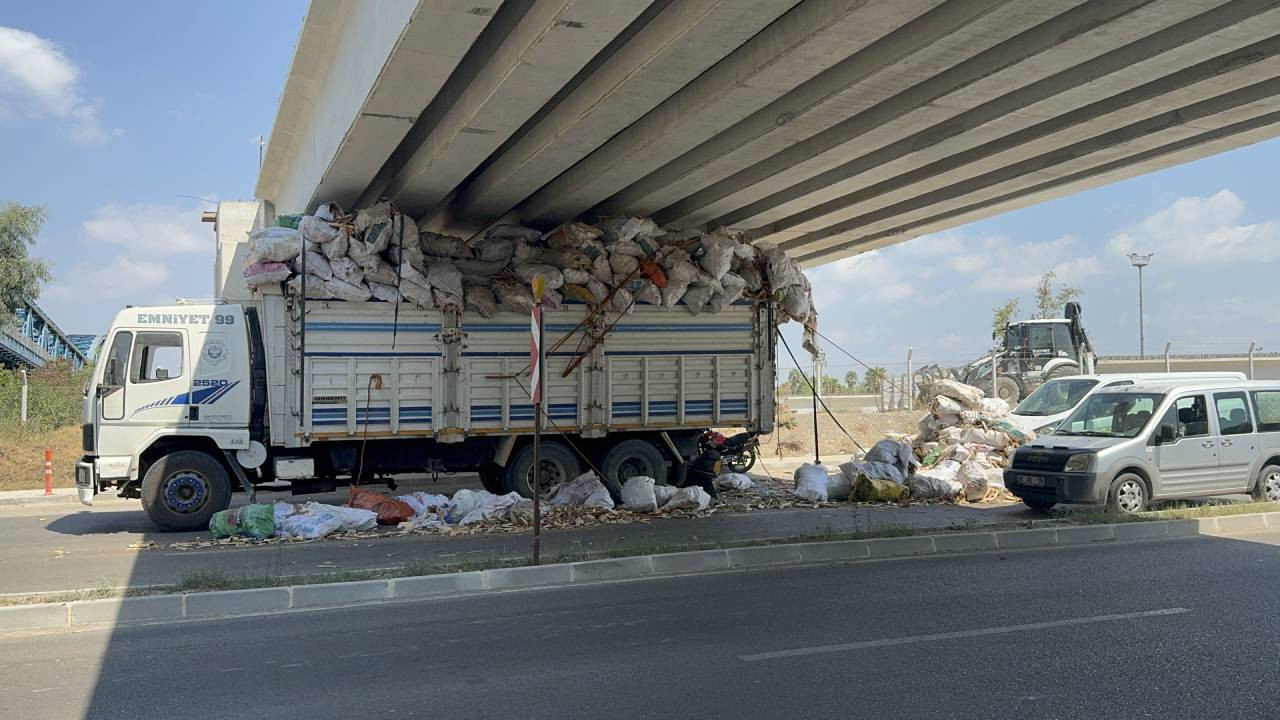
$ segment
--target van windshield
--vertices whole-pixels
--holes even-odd
[[[1043,416],[1059,414],[1071,410],[1099,381],[1095,379],[1081,378],[1063,378],[1048,381],[1021,402],[1014,410],[1017,415],[1032,416]]]
[[[1164,394],[1128,393],[1111,393],[1103,392],[1091,396],[1061,424],[1055,434],[1064,435],[1129,438],[1136,437],[1149,422],[1155,409],[1164,398]]]

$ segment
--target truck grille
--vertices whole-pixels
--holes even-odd
[[[94,433],[92,424],[84,424],[82,427],[82,447],[83,451],[86,455],[90,455],[94,453]]]
[[[1061,472],[1072,453],[1064,449],[1039,447],[1023,447],[1016,451],[1013,459],[1012,468],[1019,469],[1038,470],[1052,472]]]

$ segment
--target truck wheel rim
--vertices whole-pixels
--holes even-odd
[[[617,475],[620,483],[625,483],[629,478],[643,476],[651,478],[654,474],[648,462],[638,457],[627,458],[627,459],[620,463]]]
[[[565,470],[560,463],[550,459],[541,459],[541,470],[542,484],[538,491],[543,492],[567,480]],[[531,466],[526,480],[531,491],[538,480],[534,477],[534,470]]]
[[[177,513],[188,514],[198,511],[204,505],[209,493],[208,480],[198,473],[187,471],[181,471],[166,478],[162,491],[166,506]]]
[[[1266,501],[1280,501],[1280,471],[1268,473],[1263,480],[1263,487]]]
[[[1121,510],[1128,512],[1136,512],[1142,507],[1145,494],[1145,490],[1140,481],[1129,479],[1122,482],[1119,487],[1117,493],[1117,503]]]

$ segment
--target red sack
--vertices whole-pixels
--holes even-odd
[[[347,505],[350,507],[372,511],[377,513],[377,524],[382,525],[397,525],[415,516],[413,508],[407,503],[393,499],[376,492],[363,490],[352,484]]]

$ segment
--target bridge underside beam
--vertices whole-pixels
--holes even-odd
[[[481,2],[389,2],[376,36],[360,22],[335,23],[353,12],[349,0],[313,4],[297,51],[318,67],[327,67],[349,47],[371,47],[363,73],[346,94],[318,92],[320,73],[305,82],[291,70],[258,191],[284,213],[330,197],[346,204],[389,197],[434,228],[469,235],[497,222],[522,222],[543,228],[573,218],[642,213],[674,227],[732,227],[754,240],[775,242],[810,266],[1029,204],[1280,135],[1280,0],[904,0],[887,4],[861,0],[516,0]],[[304,98],[316,102],[313,117],[338,118],[327,131],[297,112]],[[397,120],[375,117],[374,99],[395,95]]]

